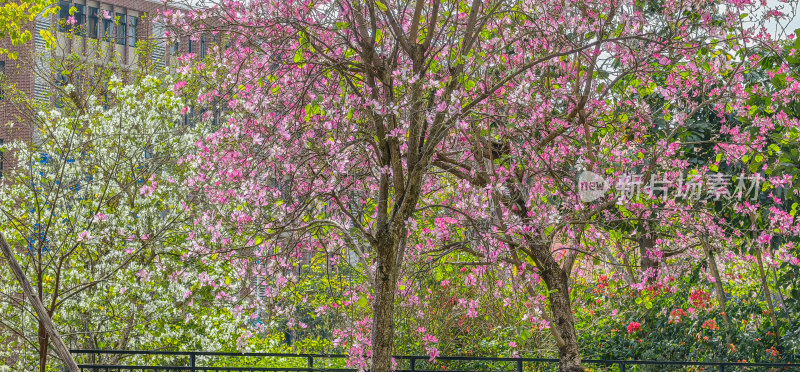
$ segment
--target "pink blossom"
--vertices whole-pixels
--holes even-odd
[[[78,234],[78,236],[76,240],[81,243],[88,242],[92,237],[90,232],[86,230],[84,230]]]
[[[179,81],[174,84],[173,89],[174,91],[178,91],[187,86],[187,82],[185,81]]]
[[[440,352],[437,348],[433,347],[429,347],[431,348],[428,348],[429,362],[434,362],[436,358],[440,356]]]

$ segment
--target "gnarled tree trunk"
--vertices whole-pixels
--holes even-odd
[[[559,355],[559,372],[581,372],[584,370],[582,366],[579,346],[577,340],[574,317],[572,312],[569,294],[568,277],[563,269],[557,267],[548,269],[541,270],[541,275],[547,286],[550,293],[548,298],[553,316],[551,326],[558,335],[562,342],[558,345]]]
[[[555,260],[550,249],[549,245],[533,245],[529,253],[534,260],[549,291],[548,299],[552,313],[551,325],[553,334],[559,350],[559,372],[582,372],[583,370],[575,326],[575,322],[571,306],[569,291],[569,275]]]
[[[646,278],[646,283],[653,283],[658,275],[659,262],[651,258],[649,252],[655,247],[655,235],[650,231],[644,231],[639,233],[637,240],[640,258],[639,259],[640,271]]]

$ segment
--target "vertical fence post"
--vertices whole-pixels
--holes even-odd
[[[415,364],[416,358],[412,356],[411,358],[410,356],[410,369],[412,372],[415,371]]]
[[[625,372],[626,370],[626,366],[624,362],[622,362],[620,363],[620,367],[619,371],[621,372]]]
[[[307,357],[308,363],[308,370],[309,372],[313,371],[314,364],[313,360],[313,356],[309,356]]]
[[[522,372],[523,370],[523,361],[521,360],[517,360],[517,367],[516,371],[518,372]]]
[[[193,353],[191,353],[190,356],[190,362],[191,372],[196,372],[196,355]]]
[[[719,372],[725,372],[725,364],[721,363],[719,365]]]

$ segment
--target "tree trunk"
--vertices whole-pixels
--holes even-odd
[[[44,306],[35,292],[16,259],[2,233],[0,233],[0,249],[6,257],[11,269],[22,288],[25,295],[31,303],[34,308],[35,312],[40,324],[40,328],[44,329],[46,333],[45,342],[49,338],[57,355],[61,358],[69,372],[79,372],[78,367],[54,325]],[[40,350],[44,350],[46,357],[47,341],[42,348],[40,344]],[[41,330],[40,332],[40,341],[41,339]]]
[[[38,333],[39,351],[38,349],[39,357],[39,372],[46,372],[47,362],[48,340],[48,336],[44,326],[40,320],[38,327]]]
[[[707,257],[709,268],[715,280],[714,285],[715,289],[714,291],[721,309],[724,325],[724,330],[728,344],[733,344],[731,333],[733,329],[730,319],[727,314],[725,295],[721,277],[715,260],[713,254],[707,241],[701,239],[701,244]]]
[[[396,238],[378,235],[377,263],[375,281],[375,296],[373,306],[372,345],[372,372],[390,372],[392,368],[392,356],[394,325],[393,312],[398,270],[396,262],[397,258]]]
[[[773,324],[773,328],[776,335],[776,339],[780,341],[781,336],[779,332],[779,325],[777,320],[777,316],[775,311],[775,307],[773,302],[771,292],[769,288],[767,280],[763,266],[763,262],[762,257],[763,252],[759,249],[756,253],[757,262],[761,280],[762,288],[766,301],[769,308],[771,320]]]
[[[551,324],[558,336],[562,340],[558,343],[559,357],[559,372],[580,372],[584,371],[582,366],[580,352],[577,340],[574,317],[572,312],[569,294],[568,277],[565,271],[556,265],[555,267],[549,267],[541,271],[541,275],[546,284],[549,291],[549,301],[553,317],[553,324]]]
[[[640,260],[639,264],[642,275],[646,277],[646,282],[650,284],[654,283],[658,276],[658,272],[659,262],[649,257],[649,253],[655,245],[655,236],[650,230],[640,232],[637,238],[639,248]]]

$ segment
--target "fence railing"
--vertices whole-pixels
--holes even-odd
[[[71,350],[82,372],[196,372],[205,371],[228,372],[272,372],[281,371],[312,372],[350,372],[358,369],[346,365],[347,355],[338,354],[241,353],[99,350]],[[479,372],[490,371],[503,372],[548,371],[557,369],[558,359],[545,358],[441,356],[431,363],[428,356],[395,356],[396,372]],[[582,361],[589,370],[630,372],[637,371],[707,371],[711,372],[756,371],[800,371],[800,364],[678,361],[622,360],[601,360],[587,359]],[[134,362],[122,360],[136,358]],[[114,362],[103,362],[103,360],[117,360]]]

